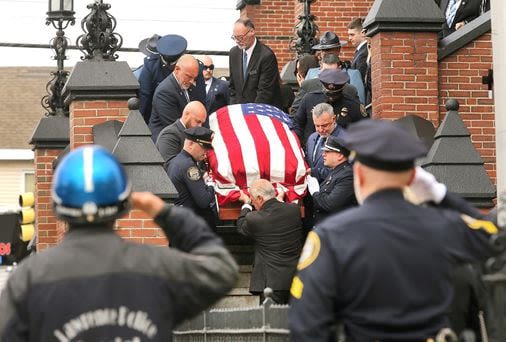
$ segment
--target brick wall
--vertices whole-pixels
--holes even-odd
[[[458,99],[460,106],[459,112],[472,136],[472,141],[485,163],[485,168],[495,184],[496,179],[495,152],[495,131],[494,120],[495,112],[493,99],[489,99],[487,85],[482,85],[482,77],[487,75],[488,69],[492,69],[492,49],[491,34],[487,33],[439,62],[439,121],[443,119],[446,112],[444,105],[446,101],[451,98]]]
[[[437,127],[439,118],[438,105],[438,87],[437,34],[433,32],[381,32],[372,37],[371,45],[372,49],[373,108],[374,117],[388,119],[394,119],[402,117],[408,114],[415,114],[433,122]]]

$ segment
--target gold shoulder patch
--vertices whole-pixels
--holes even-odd
[[[320,250],[320,239],[318,235],[314,231],[310,231],[307,237],[306,241],[302,250],[300,259],[297,266],[297,270],[302,270],[310,265],[315,261],[319,254]]]
[[[292,281],[291,287],[290,289],[290,293],[294,298],[299,299],[301,298],[304,286],[303,283],[298,276],[295,276]]]
[[[480,220],[476,219],[464,214],[460,214],[462,219],[467,225],[470,229],[478,230],[481,229],[485,231],[489,234],[496,234],[498,233],[498,229],[493,222],[485,220]]]
[[[200,179],[201,177],[200,171],[199,170],[197,166],[192,166],[187,169],[187,177],[191,180],[195,181]]]

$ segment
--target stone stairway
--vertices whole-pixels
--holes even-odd
[[[237,233],[237,229],[234,221],[223,221],[217,228],[217,233],[224,241],[226,246],[234,257],[239,266],[239,279],[236,285],[227,296],[213,306],[215,308],[226,308],[249,307],[259,305],[259,297],[252,295],[249,291],[249,285],[252,268],[253,258],[253,243],[252,239]]]

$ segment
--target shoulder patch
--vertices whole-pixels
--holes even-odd
[[[485,220],[480,220],[476,219],[464,214],[460,214],[462,219],[467,225],[470,229],[477,230],[481,229],[485,231],[489,234],[496,234],[498,233],[498,229],[493,222]]]
[[[192,166],[188,168],[186,172],[189,179],[195,181],[200,179],[201,178],[201,174],[197,166]]]
[[[306,268],[314,262],[317,258],[319,254],[320,250],[320,239],[318,235],[314,231],[310,231],[308,235],[305,243],[301,253],[301,256],[298,263],[297,268],[298,271],[302,270]]]

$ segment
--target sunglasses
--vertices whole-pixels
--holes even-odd
[[[214,64],[209,64],[211,65],[204,65],[204,70],[208,69],[212,71],[212,69],[213,71],[215,67]]]

